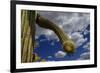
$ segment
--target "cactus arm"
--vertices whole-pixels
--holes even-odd
[[[40,27],[44,28],[49,29],[55,32],[56,36],[57,35],[61,42],[64,50],[68,53],[71,53],[75,52],[75,45],[73,41],[69,38],[67,34],[65,34],[65,32],[59,27],[54,23],[47,19],[46,19],[40,15],[38,13],[37,15],[36,22]]]

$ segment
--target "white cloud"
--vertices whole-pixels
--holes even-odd
[[[44,33],[45,35],[50,36],[54,33],[52,30],[47,29]]]
[[[58,41],[58,38],[54,32],[52,30],[39,27],[36,23],[36,33],[35,34],[36,38],[39,37],[39,36],[44,34],[48,40],[51,39],[57,39]]]
[[[52,56],[48,56],[48,58],[52,58]]]
[[[80,39],[76,42],[77,46],[81,46],[83,43],[87,41],[87,38],[82,38]]]
[[[74,32],[76,33],[71,34],[71,39],[75,42],[76,46],[77,47],[81,46],[83,43],[87,41],[87,38],[84,38],[83,35],[78,32]]]
[[[83,38],[83,35],[78,32],[75,32],[71,34],[71,38],[75,41],[77,41],[79,39]]]
[[[39,35],[44,34],[50,36],[55,33],[51,30],[39,27],[36,23],[36,35]]]
[[[39,36],[35,35],[35,39],[38,39],[38,37]]]
[[[57,25],[62,29],[63,29],[63,26],[61,25]]]
[[[89,23],[90,25],[90,18],[88,13],[78,13],[72,12],[74,13],[68,12],[66,13],[58,13],[58,18],[57,16],[56,20],[60,21],[59,24],[63,25],[65,32],[69,33],[73,31],[80,31],[84,30],[87,26]]]
[[[88,25],[89,23],[90,25],[90,14],[88,13],[84,13],[70,12],[62,12],[48,11],[38,11],[38,13],[48,19],[56,24],[66,32],[64,33],[71,34],[72,32],[83,31],[84,31]],[[37,29],[36,27],[36,35],[38,35],[38,36],[42,34],[46,34],[50,39],[54,39],[54,38],[58,39],[58,38],[53,31],[38,27]],[[36,26],[37,28],[37,25]]]
[[[48,39],[41,39],[40,42],[46,41]]]
[[[90,52],[84,52],[86,53],[82,53],[80,56],[79,60],[85,60],[90,59]]]
[[[53,42],[51,42],[51,45],[54,46],[56,44]]]
[[[55,57],[58,58],[62,58],[66,56],[66,53],[62,51],[57,51],[59,52],[55,53]]]
[[[84,30],[84,35],[86,35],[90,32],[88,30]]]
[[[90,42],[87,43],[82,47],[88,50],[90,50]]]

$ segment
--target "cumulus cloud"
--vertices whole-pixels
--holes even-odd
[[[52,58],[52,56],[48,56],[48,58]]]
[[[83,34],[82,36],[79,32],[76,32],[71,34],[71,38],[75,41],[79,40],[79,39],[83,38]]]
[[[83,35],[78,32],[74,32],[76,33],[71,34],[71,39],[75,42],[76,46],[77,47],[81,46],[83,43],[87,41],[87,38],[84,38]]]
[[[70,33],[80,31],[81,32],[85,30],[86,28],[90,23],[90,14],[89,13],[85,13],[71,12],[63,12],[49,11],[37,11],[38,13],[48,19],[56,24],[62,29],[64,30],[66,34],[72,34]],[[44,34],[50,39],[58,39],[59,40],[55,33],[52,31],[47,29],[41,28],[36,25],[36,35],[38,36],[42,34]],[[79,41],[77,42],[80,42],[85,41],[82,39]],[[74,40],[80,39],[76,37],[76,39]],[[78,35],[79,37],[83,35]]]
[[[80,39],[76,42],[77,46],[81,46],[83,43],[87,41],[87,38],[82,38]]]
[[[41,39],[40,42],[46,41],[48,39]]]
[[[64,28],[65,32],[69,33],[73,31],[80,31],[84,30],[87,26],[89,23],[90,25],[90,17],[89,13],[84,13],[70,12],[58,12],[50,11],[52,12],[48,11],[40,11],[38,12],[46,18],[50,20],[58,25],[60,25]]]
[[[84,30],[84,35],[86,35],[91,31],[88,30]]]
[[[86,52],[81,54],[79,59],[82,60],[86,60],[90,59],[90,52]]]
[[[42,28],[37,25],[36,26],[36,33],[35,34],[36,38],[39,37],[39,36],[44,34],[46,36],[48,40],[51,39],[58,39],[58,38],[55,33],[51,30]]]
[[[53,42],[51,42],[51,45],[54,46],[56,44]]]
[[[55,53],[55,57],[58,58],[62,58],[66,56],[66,53],[62,51],[57,51],[59,52]]]
[[[88,50],[90,50],[90,42],[87,43],[82,47]]]

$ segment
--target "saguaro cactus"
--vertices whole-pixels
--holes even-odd
[[[28,10],[22,10],[21,13],[21,61],[22,63],[31,62],[35,62],[37,60],[36,57],[35,53],[33,53],[33,51],[35,47],[35,25],[36,23],[41,27],[48,29],[49,29],[55,32],[56,36],[57,35],[61,42],[64,49],[67,53],[71,53],[75,52],[75,46],[73,41],[69,38],[67,34],[64,34],[66,33],[55,24],[49,20],[46,19],[38,14],[36,14],[36,11]]]
[[[21,13],[21,61],[22,63],[27,62],[32,62],[33,60],[33,51],[34,47],[35,35],[35,17],[36,19],[35,15],[36,17],[36,12],[35,11],[27,10],[22,10]]]

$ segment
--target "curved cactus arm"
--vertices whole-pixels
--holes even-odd
[[[55,32],[56,36],[57,35],[61,42],[64,49],[67,53],[71,53],[75,52],[75,44],[74,43],[68,36],[64,31],[55,24],[49,20],[44,18],[44,17],[38,14],[37,15],[36,22],[40,27],[44,28],[49,29]]]

